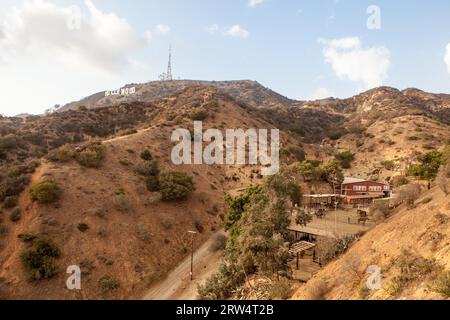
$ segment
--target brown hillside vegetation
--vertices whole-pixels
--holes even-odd
[[[189,230],[197,231],[195,244],[197,248],[221,228],[226,217],[225,194],[237,195],[248,187],[262,184],[265,180],[260,174],[259,166],[217,165],[173,165],[169,156],[174,145],[169,138],[176,127],[193,131],[193,120],[203,120],[203,129],[281,129],[280,156],[282,164],[300,164],[307,159],[319,165],[335,159],[338,152],[350,152],[355,156],[344,174],[384,181],[403,175],[408,165],[420,160],[429,151],[440,148],[450,140],[449,119],[449,97],[410,89],[402,92],[391,88],[378,88],[348,99],[329,99],[305,102],[292,101],[252,81],[206,82],[171,81],[137,85],[136,96],[105,98],[101,93],[67,107],[67,111],[24,118],[0,117],[0,298],[66,299],[139,298],[156,282],[161,280],[189,254]],[[436,266],[447,267],[448,247],[448,222],[435,222],[449,213],[449,202],[440,191],[434,189],[425,196],[433,199],[411,210],[400,209],[399,213],[371,231],[353,247],[364,260],[359,266],[363,271],[367,263],[380,263],[387,281],[395,275],[396,265],[388,266],[407,249],[425,259],[436,258]],[[305,193],[331,193],[333,187],[321,178],[310,182],[297,172],[291,176]],[[82,291],[66,290],[66,267],[79,264],[83,273]],[[329,282],[330,288],[326,298],[347,297],[341,291],[343,284]],[[438,267],[425,276],[409,280],[431,283],[439,271]],[[413,286],[408,282],[395,297],[406,295]],[[338,273],[339,260],[327,267]],[[363,282],[362,278],[354,285],[356,292]],[[354,298],[357,294],[350,290],[348,297]]]
[[[448,297],[449,284],[447,274],[447,296],[438,293],[438,288],[443,286],[442,281],[450,269],[450,202],[448,198],[439,188],[435,187],[418,199],[416,208],[410,209],[402,206],[395,215],[368,232],[342,256],[324,268],[294,294],[293,299],[442,299]],[[366,272],[367,268],[372,265],[380,266],[382,274],[382,289],[373,291],[365,289],[367,280],[370,274]]]
[[[188,255],[190,240],[187,230],[197,230],[196,248],[220,228],[224,210],[224,193],[262,181],[253,167],[193,165],[175,166],[170,161],[171,145],[170,136],[174,128],[192,128],[191,114],[200,107],[205,109],[207,117],[204,121],[205,129],[212,126],[220,128],[268,128],[267,124],[251,116],[247,111],[230,99],[217,93],[215,89],[202,87],[191,87],[172,97],[157,101],[149,109],[153,114],[146,126],[129,134],[104,140],[104,154],[91,166],[89,153],[83,153],[85,143],[77,148],[63,147],[55,159],[65,161],[53,162],[45,160],[31,178],[31,183],[20,196],[18,206],[21,210],[21,220],[12,223],[6,219],[9,211],[3,213],[3,226],[8,230],[2,237],[3,249],[0,254],[2,293],[6,298],[63,299],[87,299],[140,297],[151,284],[161,279],[183,259]],[[184,201],[163,201],[159,192],[149,192],[146,186],[146,177],[139,173],[148,161],[141,159],[144,150],[149,150],[150,158],[158,163],[160,172],[182,171],[194,179],[195,191]],[[24,268],[21,261],[24,250],[31,248],[32,239],[36,236],[50,238],[62,253],[53,261],[58,267],[55,276],[48,279],[29,281],[30,276],[37,276]],[[62,191],[58,201],[46,204],[31,200],[30,187],[42,181],[53,181]],[[65,289],[66,268],[72,265],[80,265],[83,273],[83,290],[79,293]],[[283,146],[301,145],[282,134]],[[81,154],[88,158],[82,161]]]

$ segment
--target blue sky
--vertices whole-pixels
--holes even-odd
[[[3,0],[0,6],[0,82],[3,94],[0,105],[0,112],[9,116],[22,112],[38,113],[56,104],[63,104],[103,90],[114,89],[130,82],[144,82],[157,79],[166,66],[168,46],[172,43],[174,76],[184,79],[220,80],[250,79],[255,80],[288,97],[298,99],[318,98],[328,96],[347,97],[380,84],[401,88],[416,87],[427,91],[450,93],[450,46],[446,65],[446,48],[450,41],[450,2],[443,1],[398,0],[394,1],[334,0],[259,0],[254,6],[250,6],[250,0],[137,0],[131,1],[107,0],[42,0],[19,1]],[[366,26],[369,15],[366,8],[375,4],[380,10],[380,29],[371,30]],[[80,22],[80,27],[69,31],[65,25],[67,19]],[[81,15],[73,18],[73,5],[81,9]]]

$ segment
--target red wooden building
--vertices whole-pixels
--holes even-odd
[[[346,177],[341,185],[340,193],[343,200],[344,204],[355,205],[370,205],[374,199],[385,198],[391,197],[392,189],[388,183],[383,183],[360,179],[356,178]]]

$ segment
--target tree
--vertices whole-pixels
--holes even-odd
[[[329,161],[329,162],[321,164],[318,169],[320,174],[321,179],[330,183],[339,184],[344,180],[344,177],[341,169],[338,162],[336,161]]]
[[[313,219],[311,215],[305,212],[307,211],[300,209],[297,211],[296,218],[296,223],[299,225],[305,226],[306,227],[308,223],[310,223],[312,220]]]
[[[293,163],[292,168],[300,174],[305,182],[312,179],[315,175],[316,171],[316,167],[310,162],[308,161],[305,161],[301,162]]]
[[[198,287],[199,297],[203,299],[228,299],[236,289],[244,282],[248,275],[256,273],[270,275],[287,275],[289,252],[288,242],[289,236],[287,229],[290,223],[289,211],[287,210],[286,203],[289,197],[287,193],[281,191],[285,190],[283,186],[290,185],[288,180],[280,176],[260,187],[247,189],[242,196],[228,199],[230,209],[228,213],[234,216],[230,219],[233,223],[229,235],[223,262],[218,271],[202,285]]]
[[[260,187],[251,187],[246,189],[244,193],[235,197],[232,197],[228,195],[225,198],[226,203],[228,206],[227,220],[225,226],[225,230],[230,230],[234,225],[238,221],[239,221],[248,204],[249,204],[252,197],[258,194],[261,194],[262,190]]]
[[[413,176],[418,177],[422,179],[434,179],[437,175],[440,166],[445,164],[446,160],[443,152],[437,150],[433,150],[425,155],[422,160],[420,164],[413,164],[408,167],[406,174],[409,176]]]
[[[281,175],[275,175],[270,178],[268,182],[268,186],[276,192],[278,197],[289,197],[289,198],[293,205],[300,205],[302,200],[302,194],[301,189],[296,183]]]

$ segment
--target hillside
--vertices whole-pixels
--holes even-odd
[[[255,118],[245,109],[228,97],[217,93],[216,89],[209,87],[191,87],[175,95],[142,107],[136,106],[136,112],[151,116],[142,118],[136,124],[136,130],[120,136],[105,137],[102,144],[105,148],[104,160],[99,168],[85,168],[73,160],[61,163],[44,159],[30,178],[30,182],[21,193],[17,205],[21,211],[19,221],[9,221],[13,209],[4,209],[2,216],[2,228],[0,260],[3,297],[14,299],[25,298],[44,299],[92,299],[109,298],[118,299],[140,297],[151,284],[164,276],[189,254],[190,237],[187,231],[195,229],[198,233],[195,243],[196,248],[220,228],[224,212],[224,193],[259,182],[261,178],[253,166],[226,166],[192,165],[174,166],[170,160],[171,145],[170,136],[174,128],[193,127],[188,114],[197,107],[197,103],[207,106],[208,117],[204,122],[205,127],[236,128],[267,128],[267,124]],[[147,191],[145,178],[138,172],[145,162],[139,157],[144,150],[149,150],[153,159],[157,161],[160,172],[181,171],[193,177],[195,191],[184,201],[162,201],[159,193]],[[28,272],[21,264],[21,253],[30,246],[27,240],[37,235],[44,235],[55,243],[61,251],[61,257],[55,260],[60,270],[52,279],[28,282]],[[43,180],[51,180],[62,188],[62,198],[54,204],[40,204],[30,198],[30,187]],[[65,289],[65,269],[71,265],[80,265],[84,276],[83,290],[79,293]],[[91,119],[103,115],[106,109],[63,112],[38,121],[50,126],[54,119],[77,115],[83,125],[85,117]],[[118,288],[104,293],[100,283],[105,276]],[[282,134],[283,146],[299,145],[299,142]],[[91,143],[87,140],[78,144],[78,150]]]
[[[338,151],[349,151],[355,155],[351,165],[343,171],[347,175],[385,181],[404,174],[407,165],[422,159],[427,152],[440,148],[450,140],[449,96],[426,93],[413,88],[403,91],[385,87],[374,89],[351,98],[301,102],[292,101],[252,81],[209,82],[197,81],[170,81],[136,85],[137,93],[124,99],[97,94],[49,115],[20,118],[0,118],[0,194],[3,207],[0,212],[0,297],[11,299],[27,298],[46,299],[122,299],[142,297],[152,284],[162,279],[189,254],[190,237],[186,231],[197,230],[195,248],[199,247],[221,228],[226,212],[224,194],[238,194],[248,186],[260,184],[264,181],[258,166],[216,165],[173,165],[170,159],[171,147],[170,136],[174,129],[181,128],[192,130],[193,119],[203,119],[204,129],[279,128],[281,132],[280,158],[283,164],[313,160],[325,162],[333,159]],[[433,224],[435,214],[425,215],[426,210],[448,212],[446,198],[436,188],[428,196],[433,198],[430,202],[410,211],[403,209],[389,221],[370,231],[376,239],[390,233],[396,236],[385,240],[385,249],[379,251],[392,259],[400,251],[387,240],[403,236],[407,245],[428,258],[433,255],[427,248],[428,243],[421,239],[424,248],[418,248],[406,234],[410,229],[417,233],[434,232],[449,235],[442,225]],[[55,262],[59,267],[54,277],[29,282],[30,273],[22,266],[23,252],[30,248],[36,236],[44,236],[52,240],[61,252]],[[196,189],[182,201],[163,201],[161,193],[151,189],[155,187],[149,174],[150,158],[157,162],[160,174],[180,170],[193,180]],[[50,204],[42,204],[31,198],[30,191],[35,184],[49,179],[61,187],[60,200]],[[83,290],[79,293],[65,289],[65,269],[71,265],[80,265],[83,272]],[[327,182],[309,182],[294,176],[304,193],[333,191]],[[96,142],[105,148],[97,166],[86,168],[86,161],[101,148]],[[330,290],[328,297],[338,297],[340,289]],[[146,149],[148,153],[145,161],[141,156]],[[423,224],[414,225],[412,217]],[[444,239],[439,245],[446,250]],[[447,262],[436,256],[443,265]]]
[[[173,81],[155,81],[142,84],[130,84],[123,87],[136,87],[136,93],[126,97],[113,95],[106,97],[104,92],[97,93],[78,101],[70,103],[62,107],[59,111],[64,111],[76,108],[80,106],[85,106],[89,108],[103,107],[131,101],[148,101],[155,100],[167,97],[192,86],[211,86],[215,87],[224,93],[234,98],[237,102],[246,104],[252,107],[275,107],[283,105],[288,105],[295,102],[263,86],[255,81],[244,80],[240,81],[207,81],[185,80],[175,80]]]
[[[342,256],[325,267],[295,293],[292,299],[331,299],[335,300],[360,299],[440,299],[444,297],[433,290],[439,277],[450,268],[450,202],[448,197],[437,186],[424,194],[418,199],[416,208],[410,209],[403,206],[390,218],[368,232]],[[375,265],[381,268],[381,289],[373,291],[363,289],[370,274],[365,271],[371,265]]]

